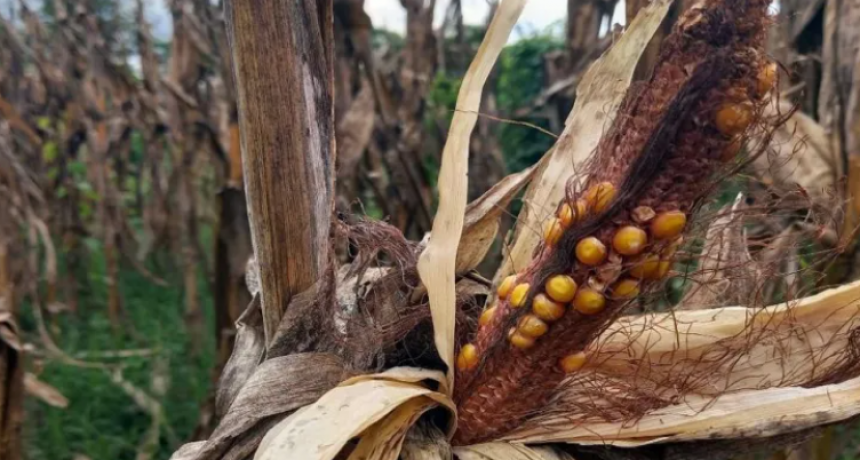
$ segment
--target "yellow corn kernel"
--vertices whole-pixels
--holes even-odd
[[[506,299],[513,289],[516,283],[516,275],[511,275],[503,279],[499,286],[497,290],[497,294],[499,298],[503,300]]]
[[[605,246],[600,240],[595,237],[587,237],[578,242],[575,249],[575,253],[578,260],[582,263],[589,266],[595,266],[600,264],[606,259],[607,251]]]
[[[640,228],[633,226],[625,226],[618,230],[613,237],[613,248],[620,254],[626,256],[632,256],[640,254],[644,249],[647,243],[647,234]]]
[[[739,103],[726,103],[718,110],[715,116],[715,124],[718,130],[723,134],[729,136],[733,136],[742,133],[750,125],[753,120],[753,108],[751,104],[747,102]]]
[[[686,225],[687,219],[686,215],[680,211],[670,211],[659,214],[652,222],[650,228],[652,237],[658,239],[667,239],[676,237],[680,235]]]
[[[621,299],[625,300],[637,297],[640,293],[639,281],[633,279],[625,279],[616,283],[612,288],[612,294],[613,298]]]
[[[577,371],[581,369],[586,364],[587,358],[585,353],[580,352],[574,354],[568,355],[560,360],[560,366],[565,373],[572,373]]]
[[[551,322],[558,320],[564,315],[565,309],[563,305],[553,301],[545,295],[543,293],[535,295],[532,306],[532,313],[544,321]]]
[[[773,89],[778,77],[778,67],[776,63],[770,62],[761,67],[757,76],[757,94],[762,97]]]
[[[630,270],[630,274],[634,277],[640,279],[651,279],[659,268],[660,259],[655,255],[649,255],[636,260]]]
[[[535,339],[524,335],[518,332],[513,332],[515,333],[509,335],[509,339],[512,345],[517,348],[523,349],[527,349],[532,347],[535,343]]]
[[[572,207],[568,204],[564,203],[558,211],[557,216],[562,228],[566,229],[570,227],[576,219],[576,216]]]
[[[548,329],[548,325],[535,315],[525,315],[518,322],[517,332],[528,337],[537,338],[545,334]]]
[[[530,285],[527,283],[523,283],[516,286],[513,290],[510,297],[510,305],[514,308],[518,308],[524,305],[529,293]]]
[[[555,218],[551,218],[545,225],[544,230],[544,239],[548,245],[554,245],[558,242],[562,235],[564,230],[561,223],[559,219]]]
[[[457,359],[457,368],[462,371],[472,369],[476,367],[479,361],[479,357],[477,349],[473,344],[466,344],[461,349]]]
[[[567,303],[574,299],[577,288],[577,283],[570,276],[564,275],[557,275],[549,278],[545,284],[545,290],[547,294],[552,300],[563,303]]]
[[[576,221],[581,221],[587,216],[588,212],[588,205],[587,201],[583,199],[580,199],[575,202],[575,217]]]
[[[610,205],[616,194],[615,186],[609,182],[602,182],[590,187],[586,194],[586,200],[589,207],[598,213],[604,211]]]
[[[664,260],[659,263],[657,271],[653,274],[653,279],[657,280],[662,279],[667,275],[671,268],[672,262],[667,260]]]
[[[491,322],[498,307],[494,306],[484,310],[481,314],[479,318],[479,326],[485,326]]]
[[[580,288],[577,293],[573,302],[574,308],[580,313],[588,315],[599,313],[604,307],[606,303],[604,295],[590,288]]]

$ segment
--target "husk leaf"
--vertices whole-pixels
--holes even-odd
[[[660,373],[713,376],[700,382],[699,391],[685,394],[681,402],[651,412],[638,420],[613,423],[572,423],[569,414],[552,413],[536,417],[505,439],[517,442],[564,442],[581,444],[604,443],[626,446],[637,446],[659,442],[745,437],[750,438],[776,435],[841,421],[860,413],[860,376],[842,382],[804,388],[798,385],[816,381],[841,355],[853,351],[852,333],[860,324],[860,281],[793,302],[760,309],[737,307],[652,314],[622,318],[605,332],[592,348],[594,367],[588,371],[632,382],[660,381]],[[699,358],[716,349],[736,357],[727,368],[707,364]],[[576,404],[575,393],[563,394],[565,406]]]
[[[458,96],[456,108],[442,156],[442,161],[438,183],[439,205],[433,224],[429,241],[418,262],[418,272],[428,292],[434,330],[435,345],[441,358],[448,366],[448,390],[453,388],[455,308],[455,281],[457,250],[462,235],[467,198],[468,154],[471,134],[476,124],[483,87],[496,61],[525,5],[526,0],[505,0],[498,7],[481,45],[465,76]]]
[[[463,233],[457,253],[456,272],[458,274],[474,269],[481,263],[494,242],[500,223],[500,219],[513,198],[532,178],[538,169],[534,166],[520,172],[508,175],[492,187],[480,197],[469,204],[465,216]]]
[[[541,446],[535,447],[519,444],[515,444],[500,442],[495,442],[455,448],[454,452],[460,460],[573,460],[573,457],[566,453],[547,446]]]
[[[453,402],[444,394],[418,382],[429,382],[438,385],[446,380],[441,372],[406,368],[393,368],[381,374],[363,376],[348,380],[325,394],[315,403],[301,409],[274,426],[264,438],[254,458],[258,460],[272,460],[286,458],[296,458],[325,460],[335,458],[346,444],[354,437],[361,436],[358,447],[351,458],[385,459],[396,458],[406,432],[421,414],[432,408],[441,406],[446,408],[452,413],[452,422],[449,428],[453,431],[455,410]]]

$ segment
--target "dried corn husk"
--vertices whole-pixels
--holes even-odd
[[[346,443],[356,436],[360,436],[360,440],[351,458],[374,459],[396,459],[407,431],[421,415],[431,408],[442,406],[455,413],[454,403],[445,395],[446,378],[441,372],[406,368],[395,368],[381,374],[357,377],[346,381],[320,398],[317,402],[294,413],[272,428],[260,444],[254,459],[263,460],[289,458],[316,459],[334,459]],[[443,392],[435,391],[421,382],[434,382]],[[453,421],[448,428],[451,432],[454,428]]]
[[[604,443],[633,446],[657,442],[723,438],[762,437],[785,433],[839,421],[860,413],[860,377],[839,379],[841,372],[856,367],[854,338],[860,324],[860,286],[858,282],[800,300],[756,310],[739,307],[654,314],[622,318],[603,334],[590,351],[594,364],[589,373],[608,377],[642,388],[651,385],[671,385],[670,374],[697,381],[696,390],[683,395],[679,402],[653,411],[635,422],[599,423],[590,422],[572,423],[573,414],[548,414],[536,417],[506,439],[518,442],[551,442]],[[581,396],[575,391],[564,391],[556,404],[573,407]],[[657,388],[651,391],[666,396],[675,390]],[[732,358],[723,362],[723,355]]]
[[[438,185],[439,195],[439,207],[433,223],[430,239],[418,262],[418,269],[422,280],[428,292],[433,321],[435,344],[440,356],[449,367],[448,388],[453,389],[455,306],[455,281],[457,250],[462,235],[468,190],[467,186],[469,141],[477,119],[483,87],[525,4],[526,0],[506,0],[499,6],[488,29],[485,37],[463,81],[458,97],[456,108],[444,150]]]

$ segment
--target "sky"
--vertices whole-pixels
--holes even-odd
[[[551,26],[557,25],[562,27],[566,18],[566,12],[567,2],[562,0],[528,0],[515,32],[515,38],[541,31]],[[401,5],[399,0],[365,0],[365,10],[373,21],[376,28],[382,28],[401,33],[405,32],[405,12]],[[486,0],[462,0],[464,22],[468,24],[486,24],[489,8]],[[435,26],[440,25],[448,4],[448,0],[438,0],[435,13]],[[624,6],[622,1],[612,22],[619,22],[623,21]]]
[[[512,41],[523,36],[528,36],[552,26],[563,27],[566,17],[566,0],[529,0],[512,36]],[[402,34],[405,33],[405,11],[399,0],[365,0],[365,10],[371,18],[375,28],[381,28]],[[165,0],[149,0],[147,16],[153,28],[154,35],[159,38],[168,39],[171,33],[171,23]],[[489,8],[486,0],[462,0],[464,20],[465,24],[486,24]],[[449,2],[448,0],[437,0],[435,24],[437,27],[441,22]],[[613,23],[624,23],[624,1],[620,0],[613,19]]]

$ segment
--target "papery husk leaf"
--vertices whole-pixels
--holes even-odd
[[[237,333],[232,353],[221,374],[218,385],[216,396],[216,413],[219,417],[226,413],[244,384],[261,362],[265,354],[265,339],[263,331],[263,321],[261,309],[260,297],[256,294],[252,301],[236,322]]]
[[[457,249],[462,235],[467,200],[468,154],[471,134],[476,124],[483,87],[496,61],[525,5],[526,0],[505,0],[498,7],[482,43],[463,80],[443,154],[438,183],[439,204],[428,243],[418,262],[418,271],[428,293],[432,316],[435,346],[441,358],[448,366],[448,390],[453,389],[454,350],[456,297],[455,282]]]
[[[533,166],[521,172],[509,175],[504,178],[492,187],[480,197],[469,204],[466,210],[463,232],[457,254],[456,273],[460,274],[476,268],[481,263],[494,242],[500,223],[500,219],[513,198],[532,178],[537,168]]]
[[[836,188],[836,183],[843,173],[842,163],[832,146],[830,139],[825,129],[810,116],[799,111],[795,111],[788,121],[777,128],[770,146],[773,150],[772,154],[760,156],[754,163],[758,176],[767,184],[771,184],[783,189],[791,188],[801,186],[815,203],[823,205],[827,204]],[[779,113],[790,113],[792,109],[792,102],[781,100],[778,106]],[[768,115],[775,115],[774,107],[770,107]]]
[[[658,442],[767,437],[841,421],[860,413],[860,379],[857,375],[855,333],[860,325],[860,281],[793,302],[755,310],[742,307],[663,313],[626,317],[611,326],[589,350],[591,363],[582,375],[601,376],[640,388],[669,381],[662,378],[670,374],[699,379],[694,391],[685,391],[678,402],[652,411],[635,420],[621,420],[612,423],[576,421],[576,414],[556,412],[536,416],[504,439],[517,442],[565,442],[582,444],[603,443],[632,447]],[[559,395],[556,405],[577,407],[576,380],[569,380],[570,387]],[[662,396],[670,395],[672,388],[666,388]]]
[[[408,368],[393,368],[381,374],[360,376],[346,381],[324,395],[315,403],[296,412],[271,429],[260,445],[254,458],[258,460],[271,460],[287,458],[298,458],[312,460],[326,460],[335,458],[348,441],[357,436],[361,436],[359,443],[360,453],[368,455],[360,458],[389,459],[396,458],[402,445],[403,436],[420,415],[434,407],[446,407],[451,413],[450,433],[454,430],[456,410],[453,403],[447,395],[429,387],[443,384],[447,378],[440,372]]]
[[[760,278],[756,265],[749,253],[742,215],[744,194],[738,194],[734,202],[723,207],[718,216],[710,225],[706,233],[702,252],[698,258],[700,262],[698,269],[690,276],[691,287],[675,310],[699,309],[737,304],[752,306],[751,302],[756,295],[756,284]]]
[[[493,442],[455,448],[454,452],[459,460],[573,460],[573,457],[562,451],[549,446],[528,446],[520,444],[514,444],[502,442]]]
[[[616,43],[599,59],[592,64],[578,86],[575,104],[566,121],[565,129],[556,144],[541,161],[538,172],[526,192],[525,205],[519,216],[513,245],[496,274],[498,280],[528,265],[541,238],[540,228],[547,217],[554,213],[560,201],[565,195],[568,179],[576,175],[585,162],[595,150],[605,130],[610,125],[631,82],[641,56],[669,10],[673,0],[656,0],[643,9]]]
[[[200,460],[243,459],[252,453],[262,438],[279,418],[313,402],[348,376],[341,361],[335,356],[322,353],[298,353],[290,355],[268,359],[255,368],[252,374],[245,380],[218,426],[206,442],[184,446],[172,455],[173,460]]]

